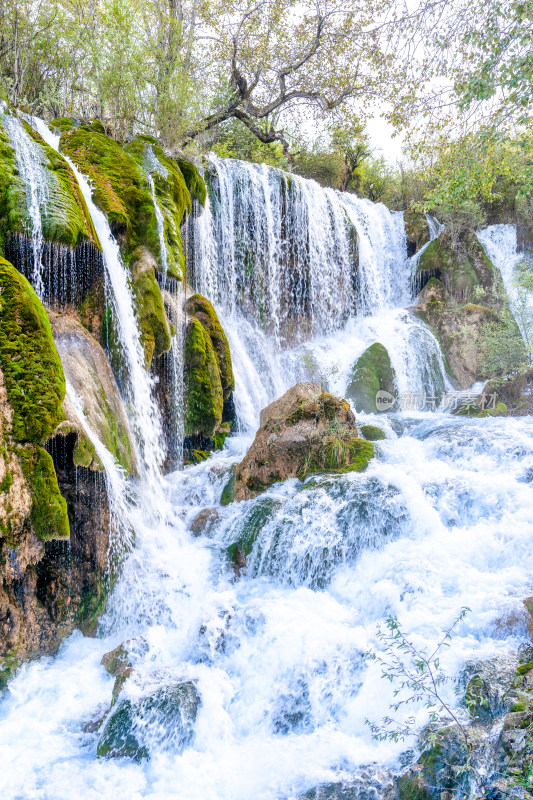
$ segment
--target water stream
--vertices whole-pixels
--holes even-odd
[[[302,353],[309,352],[336,393],[343,395],[353,362],[371,342],[380,341],[388,348],[402,392],[442,391],[445,381],[441,352],[432,333],[409,313],[411,274],[401,216],[384,208],[263,167],[212,159],[212,195],[203,214],[193,218],[191,275],[195,288],[213,300],[229,337],[235,373],[239,431],[209,461],[162,477],[158,472],[158,435],[148,378],[133,386],[142,365],[131,314],[131,290],[104,217],[92,204],[88,182],[76,171],[102,244],[124,337],[138,424],[150,426],[139,437],[147,465],[142,482],[147,487],[156,472],[164,515],[155,515],[142,487],[126,511],[136,537],[94,640],[72,633],[55,656],[24,664],[0,701],[0,751],[7,768],[0,773],[1,797],[46,800],[125,798],[129,800],[294,800],[315,786],[366,772],[379,787],[382,766],[395,767],[406,744],[373,741],[364,719],[378,721],[388,712],[394,689],[364,654],[380,647],[375,628],[387,614],[397,615],[412,641],[421,646],[438,640],[465,605],[471,609],[442,658],[446,673],[457,676],[468,665],[511,652],[526,634],[520,599],[531,592],[533,552],[531,545],[533,425],[529,418],[465,419],[438,412],[400,412],[384,417],[358,414],[358,421],[380,424],[388,435],[366,473],[286,481],[253,500],[221,507],[220,496],[232,466],[242,458],[256,429],[259,410],[307,372]],[[100,733],[96,724],[109,707],[114,680],[99,663],[103,654],[132,637],[131,658],[135,672],[122,695],[139,708],[135,729],[146,755],[142,759],[96,757]],[[193,686],[200,700],[189,737],[184,739],[179,725],[169,724],[168,707],[149,699],[176,686]],[[225,550],[245,531],[257,536],[245,572],[237,579]],[[201,536],[190,527],[204,509],[212,509]],[[446,689],[450,703],[458,704],[451,683]],[[427,712],[419,707],[416,718],[423,725]]]

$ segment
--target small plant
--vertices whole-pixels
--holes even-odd
[[[389,707],[396,712],[403,706],[424,703],[429,712],[430,721],[435,723],[444,712],[455,722],[464,741],[464,748],[468,754],[472,748],[466,727],[459,719],[442,695],[440,687],[449,680],[440,666],[440,655],[443,649],[448,646],[454,630],[471,610],[464,606],[456,619],[431,651],[415,647],[402,630],[396,617],[388,616],[385,622],[385,631],[379,624],[377,637],[385,646],[384,656],[371,652],[367,653],[367,657],[377,662],[382,667],[382,677],[397,685],[394,692],[395,701]],[[373,738],[379,740],[399,741],[418,734],[413,715],[401,723],[386,715],[379,724],[365,720],[371,729]],[[431,732],[429,736],[429,744],[435,744],[436,732]]]

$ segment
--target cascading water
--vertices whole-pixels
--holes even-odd
[[[500,272],[506,293],[510,301],[510,306],[522,335],[526,337],[526,331],[524,325],[524,318],[518,312],[519,301],[516,280],[516,267],[524,258],[524,254],[519,252],[518,247],[516,226],[510,224],[491,225],[478,233],[478,238],[492,262]],[[533,310],[533,293],[529,293],[529,307]]]
[[[526,634],[520,599],[530,592],[533,557],[531,542],[533,427],[530,419],[468,419],[439,413],[395,414],[378,417],[387,434],[366,473],[319,476],[277,484],[256,499],[223,507],[219,499],[232,466],[243,457],[259,410],[304,371],[298,348],[279,347],[294,336],[286,307],[299,303],[309,350],[323,371],[341,361],[331,386],[342,394],[350,365],[371,341],[383,341],[407,390],[424,384],[423,361],[435,354],[432,334],[400,305],[409,303],[409,273],[399,215],[313,186],[295,188],[291,220],[310,220],[307,196],[321,197],[321,208],[342,207],[348,234],[355,225],[361,246],[359,280],[366,303],[355,316],[343,289],[354,279],[344,261],[338,267],[342,291],[329,324],[314,304],[310,278],[295,295],[282,299],[286,259],[273,264],[274,254],[290,243],[269,221],[275,217],[274,175],[266,168],[219,163],[225,201],[220,200],[214,180],[214,202],[227,204],[194,218],[194,286],[215,300],[229,335],[236,378],[236,398],[244,434],[227,439],[225,451],[200,464],[159,479],[168,511],[164,521],[154,519],[142,493],[127,513],[137,537],[110,599],[96,640],[74,633],[55,656],[23,665],[0,702],[0,750],[7,766],[0,775],[2,797],[61,800],[123,797],[158,800],[300,800],[315,786],[359,777],[359,798],[385,795],[383,767],[396,767],[407,744],[372,741],[365,717],[377,722],[388,713],[395,689],[363,655],[370,649],[381,651],[375,628],[387,614],[396,615],[415,647],[438,641],[464,605],[471,608],[442,657],[442,668],[451,676],[496,654],[503,660]],[[108,716],[114,681],[100,663],[102,655],[126,639],[132,671]],[[129,716],[136,757],[95,757],[104,732]],[[252,194],[269,187],[271,205],[237,210],[236,192],[249,172],[255,173]],[[246,569],[237,580],[225,550],[243,534],[254,541]],[[246,272],[243,258],[253,233],[239,229],[236,218],[260,228],[257,276]],[[288,261],[309,266],[311,233],[305,240],[303,221]],[[450,704],[458,703],[451,683],[442,687]],[[331,214],[314,222],[334,231]],[[421,726],[427,719],[426,709],[413,708]],[[268,310],[275,297],[280,299],[279,312]],[[268,274],[280,283],[268,287],[263,278]],[[375,422],[374,416],[358,415],[358,421]],[[204,511],[201,536],[197,513]],[[333,300],[334,286],[322,289]]]
[[[403,214],[349,194],[322,189],[318,184],[267,166],[211,157],[210,179],[212,188],[204,213],[190,218],[189,274],[195,288],[212,300],[221,315],[236,366],[236,407],[242,428],[255,429],[259,410],[296,382],[313,376],[305,366],[313,361],[329,379],[332,388],[343,395],[357,357],[372,343],[379,340],[387,349],[396,373],[399,393],[406,403],[414,395],[440,399],[448,383],[439,344],[430,330],[405,309],[413,302],[411,278],[414,267],[408,256]],[[438,223],[431,221],[430,235],[438,235]]]
[[[81,174],[71,159],[65,157],[78,182],[103,251],[106,276],[110,289],[110,300],[112,304],[122,353],[127,365],[126,373],[128,401],[127,406],[128,415],[139,453],[140,463],[148,490],[147,495],[155,513],[160,513],[163,505],[160,489],[160,468],[164,458],[160,414],[153,395],[153,384],[144,367],[144,353],[141,345],[132,292],[127,273],[122,263],[119,247],[111,232],[110,226],[103,212],[97,208],[92,199],[92,190],[86,177]],[[59,153],[59,136],[52,133],[44,121],[33,117],[33,124],[46,142]]]

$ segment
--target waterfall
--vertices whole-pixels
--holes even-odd
[[[127,411],[138,451],[139,460],[154,513],[159,514],[161,510],[160,469],[164,456],[160,415],[153,393],[153,382],[144,367],[144,354],[141,344],[130,280],[121,259],[119,247],[113,236],[106,216],[95,204],[92,198],[92,190],[87,178],[81,174],[70,158],[63,156],[71,168],[77,180],[103,251],[106,279],[111,290],[111,299],[122,355],[126,362],[127,398]],[[53,134],[43,120],[33,117],[33,124],[46,142],[58,153],[60,136]]]
[[[418,255],[409,260],[403,214],[347,193],[341,193],[271,167],[211,156],[208,181],[211,187],[203,213],[192,216],[189,221],[189,275],[195,289],[209,298],[217,308],[230,342],[236,380],[235,403],[241,430],[255,429],[259,411],[297,381],[311,378],[305,365],[311,358],[325,375],[334,373],[341,378],[328,381],[339,394],[344,394],[353,363],[372,342],[380,341],[387,349],[396,372],[399,392],[407,398],[414,394],[440,398],[448,382],[439,344],[430,329],[405,310],[413,302],[412,277]],[[440,225],[429,217],[430,237],[438,235]]]
[[[524,255],[518,251],[517,234],[516,226],[509,224],[490,225],[481,231],[477,235],[488,256],[501,275],[505,290],[510,302],[510,307],[525,341],[529,341],[529,335],[525,328],[523,316],[518,313],[518,293],[515,281],[515,271],[518,264],[524,259]],[[529,296],[529,305],[533,312],[533,292]]]
[[[145,166],[144,170],[150,190],[156,215],[160,252],[161,265],[164,275],[163,291],[169,293],[171,300],[166,305],[167,314],[176,331],[171,340],[171,345],[168,359],[173,389],[171,408],[171,419],[167,422],[173,429],[169,450],[169,455],[176,463],[181,464],[183,457],[184,419],[185,408],[184,403],[184,314],[183,309],[184,301],[183,282],[168,277],[168,256],[164,216],[158,199],[152,174],[154,172],[166,177],[168,173],[167,169],[158,159],[151,146],[147,144],[144,155]]]
[[[41,261],[44,243],[42,221],[42,215],[46,208],[48,196],[48,177],[43,162],[45,158],[42,147],[29,136],[20,120],[14,115],[8,112],[7,107],[2,103],[0,107],[2,125],[6,131],[15,152],[20,176],[25,185],[28,216],[31,222],[31,234],[33,249],[33,269],[30,281],[41,298],[43,294],[42,261]]]

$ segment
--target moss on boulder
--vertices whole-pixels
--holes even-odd
[[[46,198],[41,210],[42,231],[44,240],[74,247],[89,241],[99,248],[99,243],[88,211],[74,174],[65,159],[51,148],[33,128],[25,121],[4,113],[0,118],[0,247],[5,247],[6,240],[13,234],[27,235],[31,230],[28,208],[29,204],[28,189],[20,176],[14,148],[9,133],[10,124],[21,125],[37,152],[41,164],[43,180],[46,184]]]
[[[370,425],[362,425],[360,429],[362,436],[368,441],[372,442],[386,439],[386,435],[382,429],[376,426]]]
[[[185,389],[186,397],[185,420],[185,436],[200,436],[208,438],[213,436],[222,419],[223,403],[223,393],[219,366],[215,351],[209,334],[198,319],[191,317],[187,325],[184,350],[185,368]]]
[[[366,349],[356,362],[352,370],[352,375],[346,391],[346,397],[353,401],[357,410],[369,413],[380,411],[376,404],[376,396],[379,391],[385,391],[392,395],[395,393],[396,383],[395,373],[392,367],[389,355],[385,347],[377,342]]]
[[[493,266],[485,251],[473,231],[467,231],[462,235],[458,245],[452,246],[445,232],[431,242],[421,255],[419,260],[417,273],[422,286],[429,277],[436,277],[444,284],[448,293],[457,299],[463,301],[472,299],[477,286],[489,295],[493,294],[498,284],[498,277],[495,273]]]
[[[65,380],[62,367],[45,310],[28,281],[5,259],[0,258],[0,367],[4,374],[8,398],[13,410],[13,437],[15,441],[40,444],[46,441],[63,418],[62,404],[65,396]]]
[[[69,539],[70,531],[66,502],[60,492],[52,456],[42,447],[27,446],[19,450],[19,458],[24,476],[29,486],[32,499],[32,505],[30,517],[33,528],[36,534],[41,540],[60,539]]]
[[[209,335],[215,351],[220,372],[224,401],[228,400],[235,387],[230,350],[227,338],[213,306],[208,300],[199,294],[195,294],[188,299],[186,305],[186,311],[189,316],[194,316],[202,325]]]
[[[235,500],[240,501],[256,496],[277,482],[296,477],[302,480],[309,474],[315,472],[330,472],[343,473],[352,471],[363,472],[374,455],[374,448],[372,443],[360,438],[355,419],[348,403],[322,390],[317,383],[299,383],[261,412],[261,425],[245,458],[236,468],[235,479]]]
[[[185,213],[191,209],[191,192],[186,178],[181,168],[182,163],[190,168],[187,172],[196,187],[196,180],[202,180],[194,165],[187,162],[178,162],[166,155],[162,148],[150,137],[140,136],[125,145],[125,149],[152,178],[157,202],[163,218],[164,238],[166,246],[166,268],[169,276],[179,280],[184,279],[185,262],[180,229]],[[159,260],[158,267],[164,272],[163,258],[159,241],[156,253]]]
[[[132,255],[132,273],[142,342],[145,352],[146,362],[149,366],[154,355],[158,356],[169,350],[171,343],[171,333],[160,288],[156,278],[155,269],[157,265],[153,256],[145,247],[139,247]]]
[[[119,142],[99,131],[88,123],[61,134],[60,148],[75,162],[83,174],[90,178],[93,188],[93,198],[95,203],[108,217],[113,232],[121,242],[124,255],[127,260],[139,245],[144,245],[153,253],[159,253],[159,242],[155,210],[145,176],[135,159],[123,149]]]

